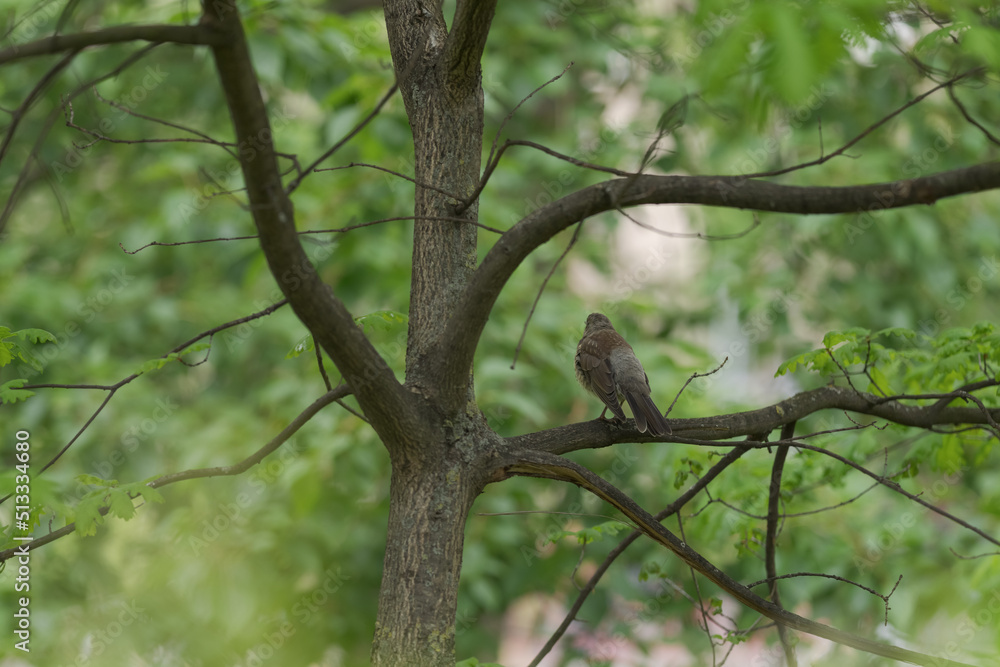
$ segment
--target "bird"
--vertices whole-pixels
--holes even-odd
[[[669,425],[650,397],[651,392],[647,375],[629,343],[616,331],[608,318],[603,313],[592,313],[587,318],[584,334],[578,345],[575,360],[576,376],[582,386],[602,400],[606,407],[601,414],[601,420],[609,408],[617,421],[625,421],[626,417],[621,402],[627,402],[634,417],[637,430],[659,436],[670,433]]]

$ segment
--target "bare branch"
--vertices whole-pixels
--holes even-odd
[[[86,32],[64,35],[56,35],[0,50],[0,65],[17,61],[22,59],[84,49],[88,47],[135,41],[147,41],[155,44],[164,43],[171,43],[197,45],[211,45],[219,43],[222,35],[207,24],[201,24],[190,26],[168,25],[151,25],[117,26],[91,32]]]
[[[577,241],[582,227],[582,222],[576,229],[569,242],[561,255],[557,259],[548,273],[543,280],[527,316],[525,322],[520,338],[516,347],[511,366],[512,371],[515,367],[517,359],[525,338],[528,326],[546,286],[561,262],[568,254]]]
[[[230,476],[241,474],[264,459],[269,454],[275,451],[306,423],[321,409],[327,405],[348,395],[351,391],[344,384],[320,397],[301,413],[275,437],[248,457],[234,465],[195,469],[161,476],[147,485],[153,488],[159,488],[185,480],[205,477]],[[33,550],[75,531],[75,523],[71,523],[66,526],[24,544],[21,548]],[[18,553],[18,547],[0,551],[0,562],[7,560]],[[102,516],[108,514],[109,508],[102,508],[100,512]]]
[[[587,162],[558,152],[535,142],[523,140],[506,140],[494,158],[488,162],[479,183],[470,196],[456,209],[456,213],[463,213],[479,196],[497,167],[501,157],[508,147],[523,146],[534,148],[546,154],[580,167],[620,176],[631,176],[630,172],[624,171]]]
[[[490,152],[486,162],[488,167],[493,161],[494,156],[496,155],[497,145],[503,129],[520,107],[537,93],[544,88],[558,80],[575,64],[571,61],[561,72],[536,88],[518,102],[514,107],[504,118],[498,128],[491,146]],[[465,205],[466,207],[475,199],[474,195]],[[485,181],[477,189],[476,194],[481,191]]]
[[[393,170],[373,164],[352,162],[347,165],[313,170],[316,172],[335,171],[347,169],[355,167],[365,167],[381,171],[401,178],[423,188],[430,189],[453,199],[460,199],[456,195],[445,190],[424,182],[418,181],[414,178]]]
[[[783,470],[789,447],[785,445],[778,445],[772,467],[768,497],[765,544],[765,561],[766,575],[770,582],[770,599],[777,607],[782,608],[777,582],[776,553],[779,522],[783,520],[779,510],[781,485]],[[788,667],[797,667],[797,659],[794,647],[785,624],[777,621],[777,629]],[[791,422],[782,426],[781,440],[789,440],[794,436],[795,422]]]
[[[185,138],[133,139],[128,140],[114,139],[94,130],[87,129],[75,123],[73,109],[71,102],[67,101],[64,106],[67,114],[67,125],[95,139],[91,144],[101,141],[112,143],[134,144],[139,143],[165,143],[178,142],[207,143],[221,147],[234,158],[239,159],[234,149],[236,145],[230,142],[224,142],[217,140],[198,130],[165,120],[140,113],[127,106],[105,98],[100,93],[95,86],[93,91],[98,100],[121,111],[125,114],[195,135],[197,139]],[[286,156],[293,160],[295,156]]]
[[[444,377],[462,377],[467,374],[483,328],[498,295],[514,271],[531,252],[559,232],[581,220],[616,208],[646,204],[696,204],[808,215],[843,213],[863,213],[920,204],[932,204],[942,198],[1000,188],[1000,162],[991,162],[919,178],[878,184],[838,187],[791,186],[739,177],[712,176],[646,175],[613,180],[584,188],[536,210],[514,226],[489,251],[470,281],[457,308],[466,317],[450,319],[444,336],[442,349],[446,349]]]
[[[40,472],[43,472],[54,464],[79,438],[110,401],[116,392],[142,375],[141,373],[134,373],[112,385],[61,385],[51,384],[25,385],[24,389],[51,388],[80,389],[97,389],[110,392],[86,422],[63,448],[58,452],[41,468]],[[230,321],[201,333],[159,357],[161,359],[165,358],[172,354],[179,353],[204,338],[211,338],[216,333],[268,315],[288,303],[286,298],[262,310],[247,316]]]
[[[981,131],[982,134],[992,143],[996,145],[1000,145],[1000,139],[994,135],[971,115],[966,108],[958,98],[954,90],[954,86],[949,84],[947,88],[949,97],[966,121]]]
[[[22,103],[11,114],[11,122],[7,125],[3,139],[0,143],[0,162],[3,161],[18,126],[29,110],[40,97],[42,93],[62,71],[70,65],[79,51],[73,51],[66,55],[51,67],[33,88]]]
[[[836,150],[826,155],[821,154],[820,158],[789,167],[767,172],[762,172],[746,175],[745,178],[754,178],[771,177],[823,164],[837,156],[846,155],[846,151],[889,121],[909,108],[916,105],[942,88],[946,88],[950,91],[952,86],[963,79],[982,73],[986,70],[980,66],[961,73],[934,87],[910,100],[868,127],[849,141]]]
[[[803,577],[808,577],[827,578],[843,582],[852,585],[869,593],[876,597],[880,598],[883,602],[885,613],[885,625],[888,621],[889,599],[895,591],[901,581],[903,575],[899,575],[893,587],[888,594],[882,594],[871,588],[849,579],[836,575],[824,573],[802,572],[797,572],[773,577],[769,577],[747,585],[749,589],[765,583],[769,583],[773,584],[776,580]]]
[[[914,406],[837,386],[826,386],[800,393],[773,405],[755,410],[711,417],[671,420],[672,435],[658,438],[635,430],[631,423],[618,424],[597,420],[568,425],[507,438],[508,446],[562,454],[582,449],[603,448],[617,443],[674,442],[694,444],[712,444],[716,441],[772,431],[789,422],[800,420],[820,410],[833,409],[865,414],[906,426],[929,428],[940,425],[988,425],[990,419],[1000,420],[1000,408],[990,408],[985,412],[977,407]]]
[[[38,158],[42,145],[59,114],[59,109],[54,109],[47,117],[43,123],[29,155],[24,164],[0,214],[0,233],[3,231],[20,197],[22,191],[28,183],[30,174]],[[149,53],[158,44],[153,44],[140,49],[126,58],[116,67],[110,71],[95,78],[82,85],[68,95],[65,99],[70,100],[100,82],[116,76]]]
[[[330,157],[338,150],[360,132],[370,121],[374,119],[399,88],[395,82],[382,97],[371,112],[363,119],[349,132],[319,157],[286,186],[285,192],[288,196],[300,185],[302,180],[316,169],[316,167]]]
[[[149,247],[169,247],[194,244],[260,239],[259,235],[246,235],[234,237],[221,237],[174,242],[166,242],[152,241],[133,250],[126,249],[123,244],[119,243],[120,248],[127,254],[135,254]],[[344,233],[359,229],[389,222],[414,220],[416,216],[396,216],[337,228],[296,231],[300,235],[306,235],[336,233]],[[445,222],[459,222],[469,224],[493,233],[502,234],[503,230],[463,218],[451,217],[420,216],[421,220]]]
[[[710,371],[703,373],[693,373],[688,378],[677,393],[664,415],[665,417],[669,416],[676,404],[682,394],[693,380],[697,378],[710,376],[720,371],[728,361],[729,357],[727,355],[717,367]]]
[[[674,553],[682,560],[738,600],[742,604],[767,617],[792,629],[801,631],[870,653],[917,665],[961,665],[965,664],[881,643],[816,622],[791,613],[762,598],[720,570],[668,530],[663,525],[620,490],[582,466],[566,459],[545,453],[514,450],[505,455],[506,461],[498,472],[495,481],[514,475],[548,478],[575,484],[611,504],[642,529],[645,534]]]
[[[644,533],[640,530],[636,529],[621,541],[595,570],[560,624],[527,667],[536,667],[565,633],[579,612],[587,598],[596,588],[597,584],[613,563],[623,552]],[[658,522],[677,512],[739,458],[750,449],[737,447],[731,450],[714,465],[686,491],[662,511],[654,516]]]

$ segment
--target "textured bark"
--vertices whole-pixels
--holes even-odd
[[[717,441],[770,432],[823,410],[841,410],[868,415],[897,424],[921,428],[930,428],[941,425],[986,424],[1000,419],[1000,409],[991,409],[988,414],[978,407],[926,405],[911,405],[838,386],[826,386],[800,393],[773,405],[755,410],[703,418],[668,419],[673,433],[670,437],[660,438],[636,431],[631,421],[621,425],[597,420],[557,427],[504,439],[507,447],[563,454],[584,449],[600,448],[622,443],[640,443],[660,440],[694,444],[713,444]]]
[[[442,335],[476,267],[476,225],[435,219],[453,217],[476,221],[478,205],[457,211],[478,185],[483,127],[483,99],[479,62],[494,9],[494,2],[459,2],[449,34],[438,3],[386,0],[384,4],[389,40],[398,83],[412,129],[415,151],[415,172],[416,186],[413,259],[405,384],[424,399],[424,420],[433,430],[419,441],[386,442],[392,462],[391,502],[386,551],[372,659],[373,665],[453,665],[457,596],[466,518],[472,502],[486,484],[483,454],[500,445],[475,406],[470,364],[447,378],[444,374]]]
[[[418,456],[393,460],[387,540],[372,657],[374,666],[453,666],[455,662],[455,622],[466,518],[473,501],[487,483],[483,471],[495,467],[473,454],[476,443],[491,442],[491,448],[499,444],[483,422],[477,433],[460,436],[442,431],[441,438],[428,442],[428,448]]]
[[[439,394],[440,339],[445,325],[475,268],[477,231],[475,225],[432,219],[456,216],[460,203],[472,193],[479,181],[483,127],[483,98],[479,65],[482,43],[475,40],[478,29],[484,41],[489,26],[460,22],[460,15],[469,3],[460,3],[451,35],[447,33],[439,5],[408,0],[386,0],[384,11],[395,70],[413,133],[416,179],[455,196],[449,197],[436,190],[417,186],[416,192],[409,337],[407,351],[407,383],[429,396]],[[452,378],[446,409],[457,410],[467,397],[469,368]],[[472,205],[458,216],[474,222],[478,217],[478,204]],[[478,5],[491,8],[490,1]]]

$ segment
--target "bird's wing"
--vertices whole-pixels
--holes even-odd
[[[585,342],[578,348],[577,361],[588,380],[593,391],[619,420],[626,420],[625,414],[618,401],[611,365],[607,358],[602,359],[590,349],[592,346]]]

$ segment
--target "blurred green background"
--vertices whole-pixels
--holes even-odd
[[[560,234],[525,261],[500,297],[483,337],[475,367],[478,404],[500,435],[514,435],[596,417],[599,405],[575,384],[572,358],[587,312],[603,310],[636,348],[664,408],[691,373],[727,366],[685,390],[671,417],[704,416],[760,407],[827,380],[801,373],[773,378],[780,361],[818,345],[829,329],[901,326],[929,335],[997,317],[1000,194],[988,192],[923,207],[811,218],[704,207],[651,207],[630,213],[669,234],[660,236],[615,213],[591,218],[542,295],[514,370],[510,367],[530,303],[575,230]],[[682,126],[656,144],[647,172],[734,175],[766,172],[822,157],[951,74],[982,65],[988,69],[954,90],[967,112],[995,133],[1000,101],[992,89],[1000,59],[995,11],[961,3],[924,4],[933,17],[896,2],[510,2],[500,3],[482,64],[487,114],[484,157],[502,120],[526,95],[573,63],[566,75],[529,99],[505,125],[504,138],[532,140],[586,161],[637,170],[666,111],[686,97]],[[280,297],[254,239],[138,249],[150,244],[253,235],[234,159],[216,145],[136,141],[195,136],[136,115],[166,120],[229,142],[228,117],[207,49],[162,45],[120,74],[72,97],[72,123],[110,138],[101,142],[69,125],[60,101],[142,47],[121,43],[80,53],[23,119],[0,164],[5,201],[41,141],[0,244],[0,325],[51,331],[58,341],[32,347],[42,371],[18,362],[2,369],[1,382],[111,385],[200,332],[263,309]],[[32,554],[32,652],[26,656],[0,641],[0,665],[358,665],[368,663],[384,549],[389,461],[370,428],[343,409],[330,405],[265,462],[241,477],[192,480],[164,488],[164,504],[145,504],[132,520],[109,519],[92,538],[72,534]],[[43,509],[36,536],[65,524],[89,487],[76,480],[83,473],[125,483],[196,467],[234,464],[260,447],[325,390],[313,355],[287,356],[307,333],[287,308],[214,336],[211,348],[126,384],[58,463],[39,477],[37,469],[70,441],[107,395],[102,389],[40,389],[30,400],[0,407],[3,493],[12,485],[14,432],[31,431],[34,499]],[[996,558],[956,559],[992,550],[972,534],[879,487],[836,510],[786,519],[780,543],[779,570],[836,573],[887,594],[902,573],[886,626],[880,599],[830,578],[798,578],[781,587],[788,608],[838,627],[933,653],[982,661],[1000,655],[1000,567]],[[524,665],[576,595],[575,586],[615,544],[546,537],[603,522],[608,507],[576,489],[541,480],[517,479],[487,488],[469,518],[457,631],[459,656]],[[394,80],[380,7],[307,1],[241,3],[278,150],[307,165],[366,116]],[[707,664],[713,654],[687,597],[700,595],[679,560],[641,540],[612,569],[550,664]],[[841,157],[776,179],[788,184],[849,185],[916,177],[996,159],[997,149],[941,90],[873,132]],[[966,440],[942,460],[942,437],[893,428],[863,430],[812,440],[877,469],[913,465],[905,485],[993,535],[1000,525],[998,462],[990,440]],[[771,457],[761,450],[746,456],[683,512],[685,540],[741,582],[763,579],[761,535]],[[354,314],[408,311],[411,223],[394,221],[340,233],[303,236],[309,255]],[[356,167],[310,175],[293,194],[300,230],[323,230],[412,214],[413,184],[376,170]],[[573,455],[655,512],[675,497],[726,448],[628,445]],[[605,178],[519,146],[509,150],[482,197],[481,222],[503,230],[552,199]],[[790,456],[784,510],[793,514],[837,505],[865,491],[871,481],[817,454]],[[369,163],[413,175],[411,135],[399,96],[324,167]],[[93,3],[76,5],[62,33],[133,23],[195,23],[197,2]],[[7,25],[4,49],[51,33],[64,5],[0,0]],[[6,124],[57,56],[4,65],[0,93]],[[365,329],[402,379],[406,323]],[[815,664],[883,664],[805,637],[799,650]],[[781,664],[768,630],[735,649],[734,660]],[[16,600],[10,563],[0,577],[0,616],[9,619]],[[800,433],[851,425],[844,415],[823,413],[800,425]],[[747,626],[754,618],[726,601],[722,608]],[[481,516],[524,509],[581,513]],[[7,538],[11,535],[10,501],[0,508]],[[496,239],[483,231],[482,252]],[[717,593],[702,580],[704,600]]]

